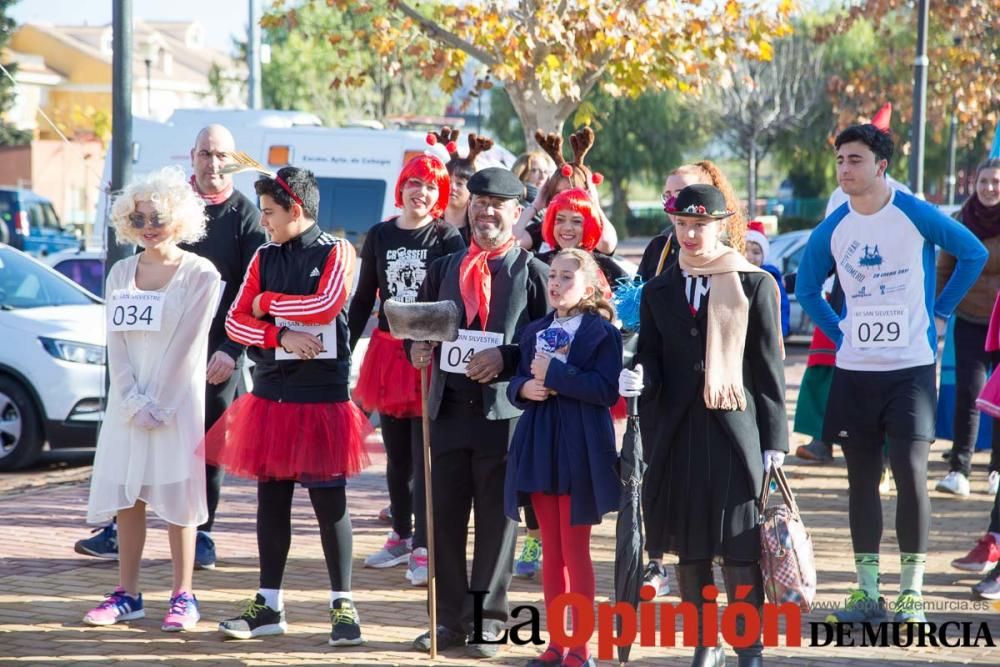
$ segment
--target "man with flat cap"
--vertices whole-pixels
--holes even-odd
[[[508,614],[507,594],[511,577],[516,535],[515,524],[503,515],[504,477],[509,439],[520,411],[507,400],[507,380],[516,369],[519,355],[517,335],[526,324],[547,314],[547,266],[519,247],[511,232],[522,211],[518,199],[524,195],[523,184],[508,170],[494,167],[477,171],[468,182],[471,231],[470,248],[438,259],[429,266],[417,301],[454,301],[462,316],[459,341],[439,345],[420,342],[407,343],[409,358],[416,368],[432,366],[428,411],[431,422],[432,488],[435,513],[435,570],[437,581],[438,647],[442,649],[466,645],[468,657],[487,658],[496,654],[499,645],[473,641],[474,604],[482,608],[483,639],[487,642],[502,634]],[[475,506],[475,542],[471,578],[467,578],[466,551],[471,506]],[[429,632],[414,640],[417,650],[430,650]],[[478,603],[470,591],[485,591],[485,597]]]

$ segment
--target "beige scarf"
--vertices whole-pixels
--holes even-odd
[[[713,253],[695,256],[688,255],[682,251],[679,255],[679,267],[692,276],[712,276],[710,296],[708,302],[704,400],[708,409],[745,410],[746,406],[742,373],[742,368],[749,313],[749,302],[741,286],[738,272],[761,272],[769,276],[778,298],[778,286],[767,272],[751,263],[733,249],[720,245],[718,250]],[[775,324],[780,329],[780,320]]]

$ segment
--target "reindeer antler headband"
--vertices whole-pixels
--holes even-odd
[[[584,161],[587,154],[594,145],[595,135],[591,127],[584,127],[569,136],[571,148],[573,152],[573,162],[567,163],[564,158],[562,152],[563,141],[561,135],[554,133],[545,134],[540,129],[535,132],[536,143],[553,159],[557,168],[564,177],[569,178],[572,174],[575,167],[591,173],[590,179],[596,186],[603,182],[603,175],[592,171],[585,165]]]
[[[439,143],[443,145],[448,154],[450,159],[457,159],[459,156],[457,150],[457,140],[460,134],[459,129],[453,129],[448,126],[443,126],[438,133],[430,132],[426,135],[426,140],[429,145],[433,146]]]

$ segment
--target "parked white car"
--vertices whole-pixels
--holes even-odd
[[[95,446],[98,425],[103,415],[106,353],[104,305],[101,299],[40,262],[13,248],[0,243],[0,347],[0,470],[19,469],[35,462],[47,444],[50,449]]]

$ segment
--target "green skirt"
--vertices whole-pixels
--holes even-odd
[[[826,407],[834,372],[834,366],[812,366],[807,368],[803,376],[797,401],[793,428],[795,432],[809,436],[815,439],[822,439],[824,418]]]

